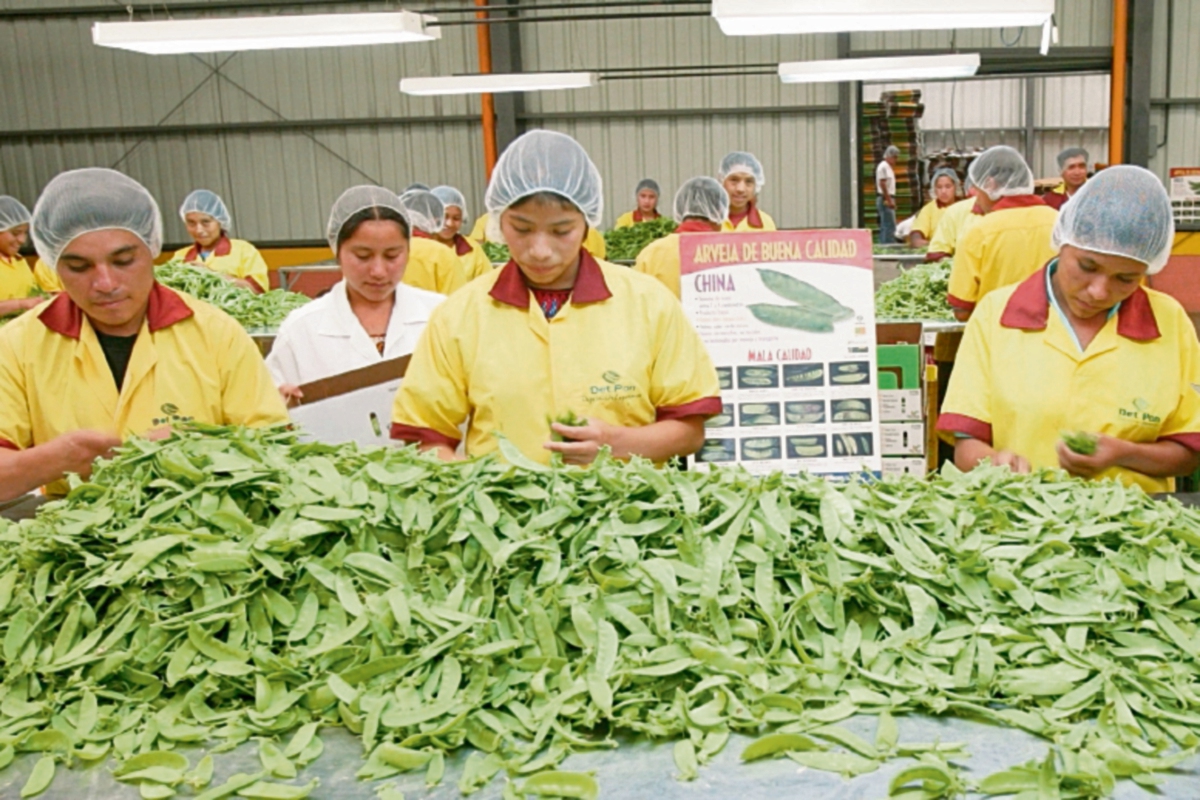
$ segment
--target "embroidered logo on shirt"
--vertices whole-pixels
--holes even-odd
[[[1134,409],[1118,408],[1118,416],[1123,419],[1131,420],[1142,423],[1155,424],[1161,424],[1162,421],[1160,417],[1148,412],[1150,405],[1149,401],[1143,398],[1134,398],[1131,403]]]

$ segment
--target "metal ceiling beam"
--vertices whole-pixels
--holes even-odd
[[[980,53],[981,65],[977,77],[1005,75],[1048,74],[1060,74],[1068,72],[1109,72],[1112,66],[1112,53],[1109,47],[1059,47],[1051,49],[1048,55],[1042,57],[1036,48],[958,48]],[[890,57],[946,54],[950,48],[936,49],[886,50],[858,50],[849,52],[851,58]]]

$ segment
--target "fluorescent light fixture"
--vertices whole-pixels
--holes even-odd
[[[813,83],[855,81],[888,82],[900,80],[919,80],[966,77],[976,74],[980,65],[980,55],[976,53],[962,54],[845,59],[780,63],[778,70],[782,83]]]
[[[486,74],[416,78],[405,78],[400,81],[400,91],[406,94],[420,96],[485,93],[515,92],[587,88],[595,86],[597,82],[596,72],[543,72],[542,73]]]
[[[733,36],[873,31],[1042,26],[1055,11],[1055,0],[802,0],[712,0],[712,14],[725,34]]]
[[[330,14],[187,19],[183,20],[104,23],[93,24],[93,42],[97,45],[151,54],[170,54],[410,43],[441,39],[441,30],[436,25],[435,18],[407,11],[378,13]]]

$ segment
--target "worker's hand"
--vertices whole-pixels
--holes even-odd
[[[894,198],[889,198],[885,200],[885,206],[889,208],[894,210],[896,207],[896,203]]]
[[[602,448],[612,444],[612,435],[618,428],[595,418],[589,418],[586,425],[575,427],[552,422],[551,430],[563,437],[564,441],[560,442],[551,441],[544,444],[545,449],[562,454],[564,463],[583,466],[593,462]]]
[[[1026,458],[1011,451],[1002,450],[997,452],[991,458],[992,464],[996,466],[1007,466],[1013,472],[1019,474],[1028,474],[1031,470],[1031,466],[1029,462]]]
[[[121,440],[109,434],[90,430],[78,430],[61,435],[50,442],[45,446],[52,449],[55,457],[55,465],[64,473],[75,473],[86,479],[91,475],[93,462],[98,458],[110,458],[113,454],[113,450],[121,444]]]
[[[293,408],[299,405],[303,402],[304,394],[297,385],[283,384],[278,387],[278,391],[288,408]]]
[[[22,310],[29,310],[38,306],[48,299],[44,297],[31,297],[27,298],[23,298],[20,302]]]
[[[170,437],[173,432],[172,426],[168,424],[151,429],[144,434],[144,438],[150,441],[162,441]]]
[[[1060,466],[1073,476],[1085,478],[1093,478],[1114,466],[1120,460],[1124,441],[1111,437],[1102,435],[1098,438],[1095,454],[1085,455],[1074,452],[1062,441],[1057,442],[1056,451]]]

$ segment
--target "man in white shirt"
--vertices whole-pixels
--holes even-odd
[[[896,226],[895,207],[896,178],[894,170],[899,154],[898,148],[890,145],[886,148],[883,159],[878,166],[876,172],[876,180],[877,208],[879,220],[879,244],[896,244],[895,233]]]

